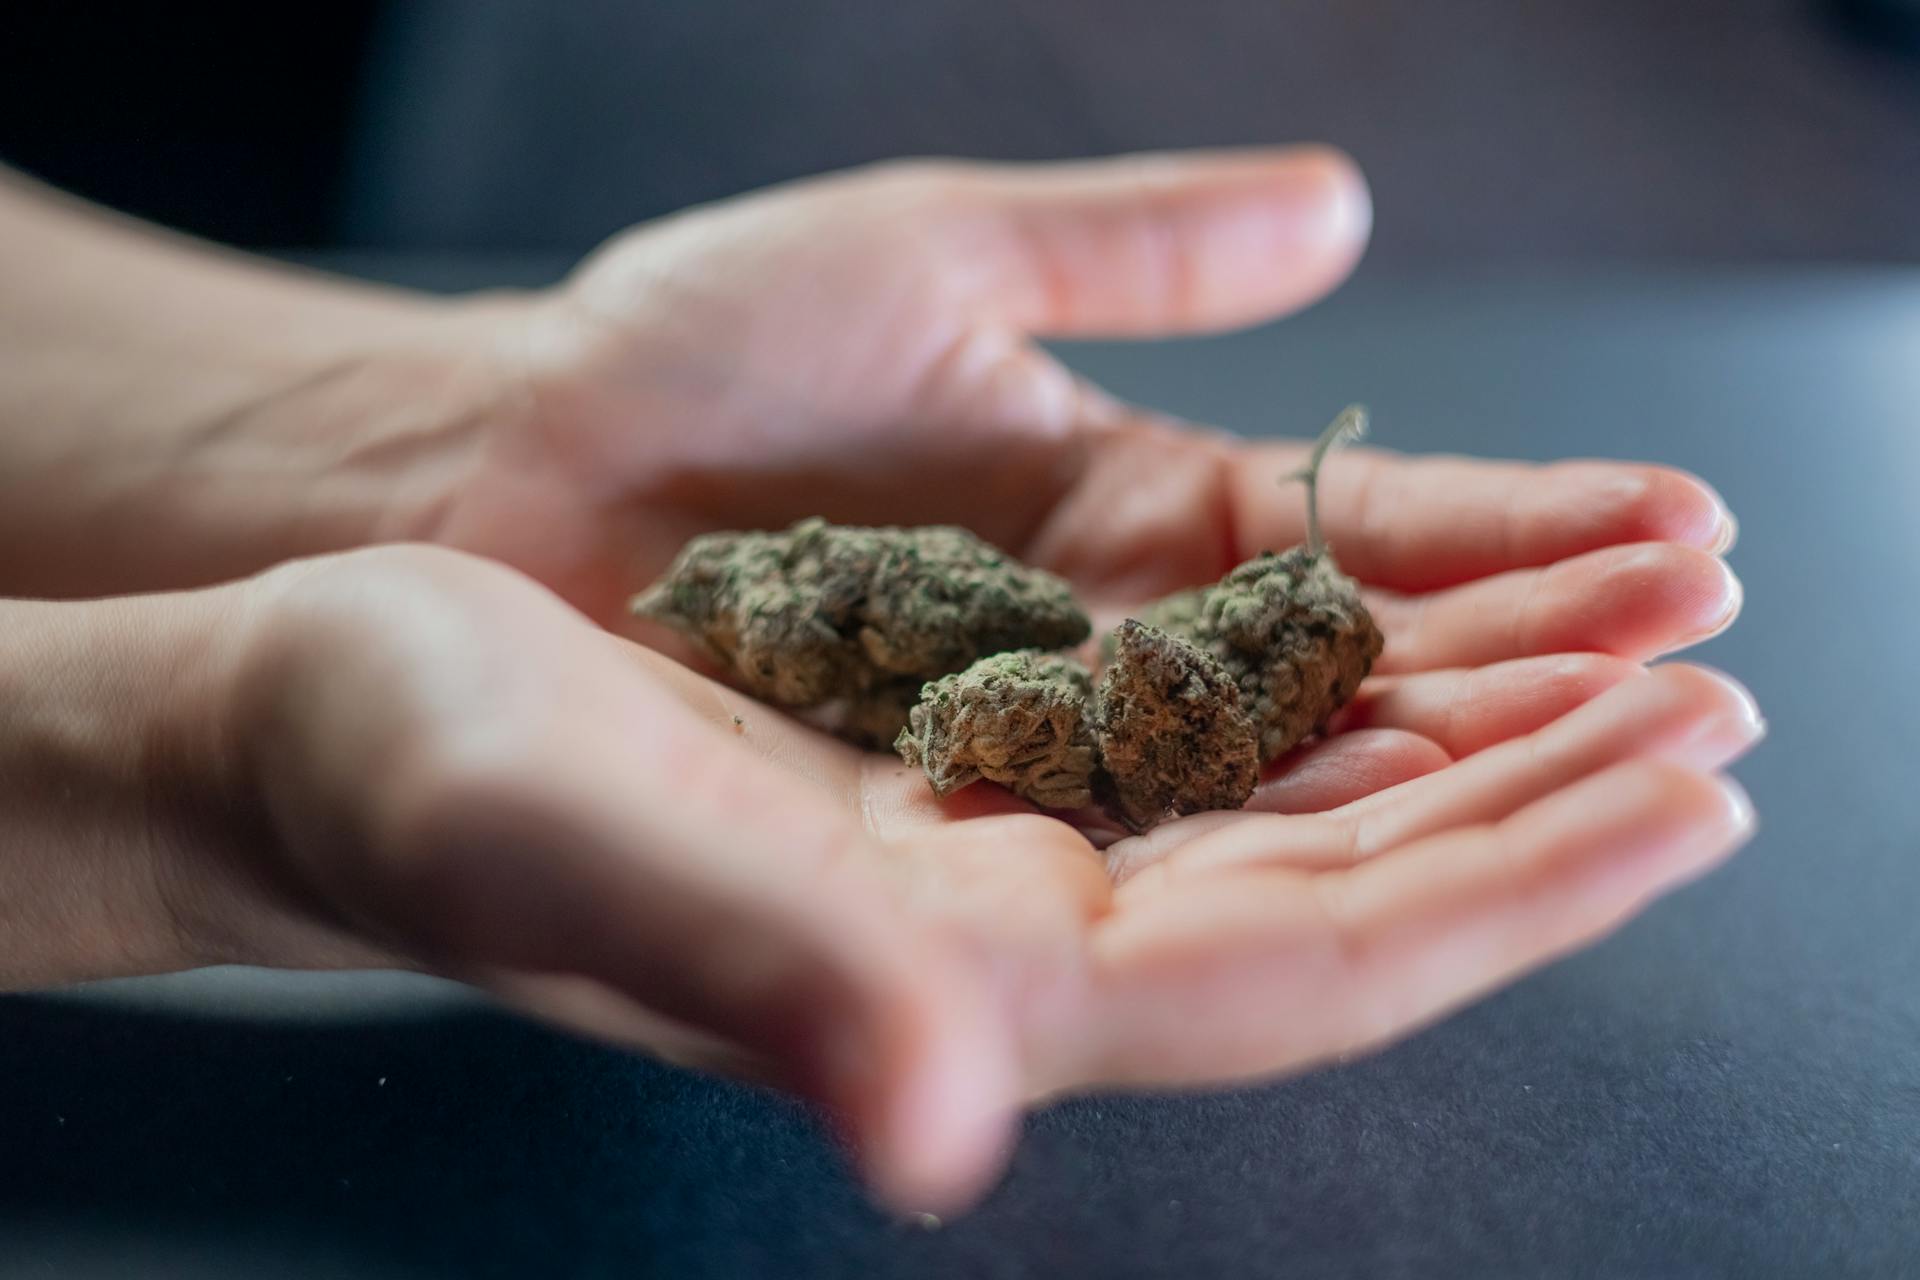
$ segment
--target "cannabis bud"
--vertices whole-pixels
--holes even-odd
[[[1214,586],[1173,599],[1146,612],[1145,617],[1204,649],[1237,682],[1244,708],[1258,728],[1261,760],[1269,762],[1309,736],[1323,730],[1334,712],[1351,700],[1382,648],[1382,639],[1355,586],[1324,551],[1302,546],[1279,553],[1266,553],[1235,568]]]
[[[1103,772],[1098,785],[1106,809],[1133,830],[1143,830],[1168,815],[1241,808],[1251,796],[1259,779],[1261,759],[1255,725],[1243,708],[1240,686],[1222,665],[1197,647],[1138,621],[1126,620],[1115,632],[1114,655],[1099,684],[1094,719]]]
[[[1069,657],[1028,650],[983,657],[961,672],[927,683],[894,747],[906,763],[923,769],[935,793],[942,798],[984,777],[1045,808],[1080,808],[1090,803],[1096,751],[1089,716],[1090,675],[1084,666]]]
[[[1099,687],[1082,664],[1057,652],[1085,640],[1090,622],[1061,578],[1020,564],[959,527],[858,528],[805,519],[783,532],[714,533],[690,541],[661,580],[633,601],[633,612],[668,623],[700,642],[748,690],[769,702],[807,710],[821,724],[865,745],[888,743],[944,797],[980,779],[991,780],[1046,808],[1080,808],[1097,799],[1136,832],[1170,815],[1239,807],[1253,794],[1262,765],[1324,728],[1335,711],[1352,698],[1382,649],[1382,638],[1351,579],[1340,572],[1321,534],[1317,505],[1318,473],[1330,449],[1365,432],[1365,412],[1354,405],[1322,432],[1298,478],[1306,487],[1308,541],[1287,551],[1257,555],[1212,585],[1167,597],[1108,637]]]
[[[809,518],[782,532],[729,532],[704,535],[687,544],[663,578],[633,601],[633,612],[670,624],[697,640],[754,695],[790,708],[839,703],[843,732],[884,743],[897,732],[921,682],[959,670],[981,656],[1024,648],[1062,648],[1085,640],[1091,626],[1063,580],[1019,563],[958,527],[889,528],[837,527]]]
[[[1332,714],[1352,698],[1383,647],[1382,636],[1360,598],[1356,582],[1340,572],[1320,532],[1317,510],[1317,477],[1322,460],[1335,443],[1364,433],[1365,413],[1356,406],[1344,411],[1318,440],[1307,467],[1294,477],[1306,481],[1308,497],[1308,541],[1284,552],[1261,554],[1233,569],[1215,585],[1167,597],[1142,613],[1142,619],[1207,651],[1237,682],[1244,708],[1258,729],[1261,761],[1271,761],[1307,737],[1324,730]]]

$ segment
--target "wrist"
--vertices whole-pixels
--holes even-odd
[[[525,303],[515,296],[423,302],[365,331],[308,335],[237,419],[193,431],[181,466],[151,493],[159,522],[146,525],[175,532],[192,563],[160,576],[166,586],[234,579],[288,560],[379,543],[433,539],[456,505],[463,485],[493,445],[525,412],[520,347]]]
[[[232,603],[226,591],[61,604],[21,601],[0,603],[0,803],[0,989],[174,969],[206,961],[193,925],[194,867],[209,847],[239,838],[244,810],[225,789],[221,734],[222,640]]]
[[[276,280],[270,296],[232,299],[210,319],[151,337],[128,338],[87,358],[115,371],[114,378],[60,386],[61,429],[19,436],[28,453],[0,472],[0,594],[71,598],[192,587],[233,580],[291,558],[425,535],[452,501],[463,476],[503,427],[521,414],[520,338],[526,301],[506,294],[447,300]],[[0,422],[16,390],[0,383]]]
[[[0,851],[0,991],[230,963],[316,968],[400,967],[405,960],[362,941],[315,903],[278,856],[282,840],[268,814],[243,704],[282,587],[303,565],[243,582],[200,591],[66,603],[0,600]]]

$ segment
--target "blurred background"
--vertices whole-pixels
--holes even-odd
[[[203,235],[255,247],[579,252],[629,222],[794,176],[906,153],[1037,159],[1168,146],[1327,140],[1354,152],[1374,182],[1380,216],[1373,264],[1792,259],[1837,262],[1920,260],[1920,0],[1352,0],[1332,5],[1249,0],[567,0],[336,0],[328,5],[87,4],[10,0],[0,12],[0,159],[89,196]]]
[[[1702,654],[1748,681],[1768,710],[1774,741],[1740,769],[1763,812],[1762,839],[1724,874],[1660,907],[1605,947],[1552,969],[1377,1058],[1258,1089],[1199,1098],[1081,1098],[1034,1117],[1006,1188],[968,1221],[912,1234],[872,1212],[799,1107],[541,1030],[453,994],[374,976],[208,972],[0,1003],[0,1276],[850,1276],[1351,1276],[1920,1276],[1920,793],[1910,779],[1920,696],[1906,673],[1920,621],[1920,115],[1920,0],[343,0],[303,5],[0,0],[0,160],[112,205],[220,240],[418,285],[534,284],[630,222],[795,176],[908,153],[1035,159],[1157,147],[1327,140],[1357,155],[1376,188],[1376,243],[1356,285],[1285,325],[1192,343],[1075,346],[1073,363],[1124,397],[1251,432],[1310,429],[1360,394],[1389,446],[1532,458],[1597,453],[1668,461],[1709,475],[1741,514],[1747,620]]]

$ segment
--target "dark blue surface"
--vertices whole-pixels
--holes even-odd
[[[821,1131],[790,1103],[581,1044],[465,1003],[355,1008],[352,996],[296,1019],[220,993],[135,1007],[79,994],[0,999],[0,1274],[435,1276],[1896,1276],[1920,1274],[1920,818],[1913,646],[1920,627],[1920,274],[1864,273],[1368,282],[1300,320],[1236,338],[1133,349],[1076,347],[1071,358],[1125,394],[1245,429],[1311,430],[1348,399],[1368,399],[1382,444],[1539,457],[1595,453],[1659,458],[1708,474],[1744,519],[1735,561],[1750,588],[1745,620],[1703,654],[1749,681],[1772,720],[1773,738],[1741,770],[1762,815],[1759,841],[1731,867],[1659,906],[1619,935],[1373,1060],[1270,1087],[1200,1098],[1077,1100],[1035,1116],[1010,1177],[978,1214],[930,1234],[889,1222],[865,1206]]]

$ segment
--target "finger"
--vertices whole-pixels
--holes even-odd
[[[1372,450],[1351,450],[1339,454],[1325,469],[1319,502],[1327,536],[1343,569],[1365,583],[1401,591],[1427,591],[1513,570],[1542,566],[1621,543],[1667,542],[1715,553],[1728,549],[1736,533],[1733,518],[1718,495],[1697,477],[1659,465],[1573,460],[1544,465],[1441,456],[1413,457]],[[1279,482],[1301,464],[1307,446],[1288,443],[1245,447],[1236,453],[1231,489],[1241,558],[1304,540],[1304,505],[1299,486]]]
[[[1743,603],[1740,582],[1723,561],[1705,552],[1663,543],[1645,543],[1590,552],[1543,568],[1516,570],[1417,597],[1368,592],[1367,602],[1387,641],[1376,669],[1384,674],[1485,665],[1520,657],[1563,652],[1599,652],[1641,661],[1706,640],[1731,624]]]
[[[1704,772],[1722,769],[1763,738],[1766,724],[1752,695],[1733,678],[1702,666],[1674,663],[1627,682],[1535,732],[1488,749],[1451,767],[1444,780],[1435,775],[1388,794],[1369,796],[1349,808],[1357,823],[1356,854],[1365,858],[1454,825],[1495,821],[1590,774],[1634,758],[1653,758]]]
[[[1326,811],[1443,768],[1451,761],[1440,745],[1413,732],[1382,728],[1361,729],[1316,742],[1276,762],[1271,776],[1260,784],[1244,810],[1285,815]]]
[[[1626,682],[1537,731],[1487,749],[1445,769],[1360,800],[1317,821],[1224,822],[1173,847],[1160,845],[1157,867],[1148,850],[1127,848],[1128,893],[1150,892],[1149,867],[1161,881],[1253,863],[1328,870],[1377,856],[1411,841],[1463,825],[1491,823],[1590,774],[1634,758],[1658,759],[1705,771],[1721,768],[1753,745],[1765,731],[1752,697],[1730,678],[1704,668],[1675,664]]]
[[[1215,330],[1245,325],[1292,311],[1320,297],[1347,276],[1363,251],[1371,227],[1371,204],[1364,181],[1348,157],[1323,147],[1145,154],[1066,164],[972,168],[961,172],[975,199],[959,207],[983,228],[988,264],[981,301],[998,321],[1041,335],[1135,337]]]
[[[876,1189],[902,1208],[951,1207],[973,1196],[998,1167],[1020,1087],[1014,1047],[980,974],[905,913],[883,856],[845,811],[802,781],[766,764],[729,731],[695,721],[672,694],[634,679],[631,667],[615,662],[555,691],[555,737],[461,766],[451,781],[426,779],[406,790],[426,795],[437,815],[410,828],[427,833],[412,917],[432,920],[451,953],[478,957],[488,967],[587,977],[662,1017],[781,1064],[843,1120]]]
[[[1542,727],[1625,680],[1645,673],[1639,664],[1602,654],[1574,653],[1517,659],[1478,668],[1443,670],[1369,680],[1333,723],[1334,738],[1362,729],[1395,729],[1419,736],[1439,746],[1453,760]]]
[[[1154,902],[1110,916],[1095,936],[1092,1015],[1072,1030],[1087,1046],[1084,1075],[1101,1083],[1160,1084],[1234,1080],[1295,1068],[1389,1042],[1458,1005],[1613,929],[1658,895],[1704,872],[1738,846],[1752,829],[1752,811],[1736,785],[1676,765],[1638,760],[1606,771],[1492,825],[1450,830],[1386,858],[1335,874],[1266,869],[1196,881]]]

